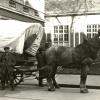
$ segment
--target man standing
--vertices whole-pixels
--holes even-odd
[[[5,51],[2,55],[0,59],[0,63],[1,67],[0,65],[1,69],[1,80],[2,90],[6,89],[5,88],[5,84],[9,82],[10,82],[11,88],[11,90],[14,90],[14,83],[13,80],[14,80],[13,76],[14,78],[13,73],[13,68],[16,63],[15,59],[12,53],[10,52],[9,51],[10,48],[8,47],[4,47],[4,51]]]
[[[51,45],[51,43],[45,43],[44,41],[45,46],[41,45],[37,52],[36,56],[38,63],[37,68],[43,68],[46,64],[46,59],[45,61],[46,57],[45,59],[45,53],[46,49],[48,49]],[[43,86],[43,78],[45,78],[48,73],[47,69],[45,68],[44,70],[40,70],[39,73],[39,86]]]
[[[36,56],[38,63],[37,68],[41,68],[44,67],[46,62],[45,61],[45,50],[41,47],[40,47],[37,52]],[[43,86],[43,80],[42,79],[44,78],[45,74],[43,70],[42,70],[40,71],[39,72],[39,86]]]

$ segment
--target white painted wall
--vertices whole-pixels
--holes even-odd
[[[69,16],[68,17],[58,17],[58,20],[57,20],[57,18],[53,17],[46,18],[46,23],[45,23],[45,33],[51,33],[51,40],[53,41],[54,38],[54,27],[55,25],[70,25],[71,24],[71,17]],[[58,21],[59,20],[59,21]]]
[[[100,24],[100,15],[88,15],[84,16],[76,16],[76,18],[74,20],[74,28],[75,32],[85,32],[86,34],[86,26],[89,24]]]
[[[87,31],[87,25],[90,24],[100,24],[100,15],[83,15],[81,16],[76,16],[74,19],[74,21],[73,25],[74,33],[78,32],[78,33],[82,32],[86,33]],[[53,17],[49,17],[46,19],[45,28],[45,32],[47,33],[51,33],[52,38],[52,42],[53,40],[54,36],[53,38],[54,34],[53,36],[54,32],[54,26],[57,25],[69,25],[70,26],[72,21],[72,17],[70,16],[67,16],[63,17],[58,17],[59,21],[58,22],[57,18]]]
[[[74,32],[86,32],[86,28],[87,24],[100,24],[100,15],[87,15],[83,16],[76,16],[74,19],[74,25],[73,23],[74,28]],[[58,20],[54,17],[48,17],[45,24],[46,29],[46,33],[48,31],[48,27],[54,27],[54,25],[71,25],[71,20],[72,22],[71,16],[67,16],[65,17],[58,17],[58,18],[60,22],[59,24]]]

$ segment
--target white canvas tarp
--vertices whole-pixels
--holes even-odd
[[[11,50],[16,51],[14,52],[22,54],[23,52],[24,43],[26,39],[27,38],[33,34],[36,34],[37,36],[37,37],[33,44],[25,51],[33,55],[35,55],[36,52],[40,45],[41,40],[43,35],[43,27],[38,23],[31,23],[23,22],[15,20],[0,20],[0,51],[3,51],[3,49],[5,46],[9,46]],[[34,50],[35,47],[35,52]]]

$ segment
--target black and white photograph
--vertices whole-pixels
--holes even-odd
[[[100,0],[0,0],[0,100],[99,100],[100,96]]]

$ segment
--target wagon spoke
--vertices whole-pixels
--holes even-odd
[[[17,80],[14,81],[17,83]]]
[[[15,73],[15,74],[14,78],[15,76],[14,81],[15,86],[16,85],[20,84],[21,81],[22,83],[22,78],[23,74],[21,73]]]
[[[16,78],[16,80],[21,80],[18,78]]]

